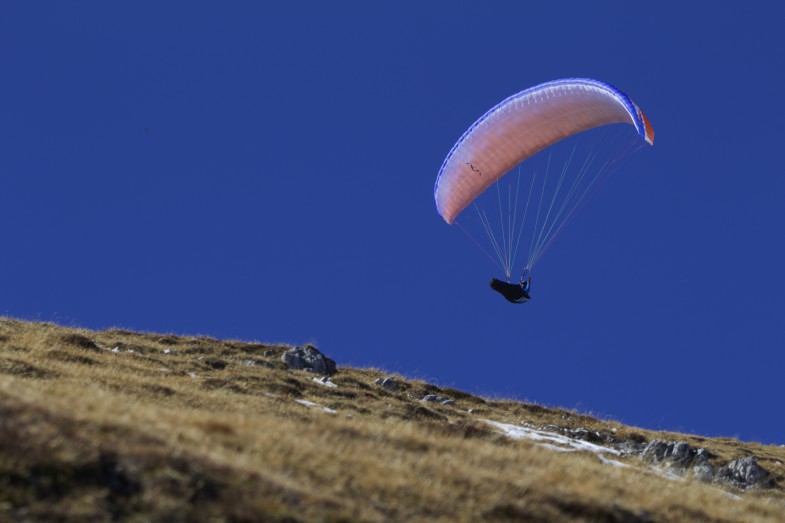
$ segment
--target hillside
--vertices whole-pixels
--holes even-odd
[[[341,367],[329,378],[304,370],[292,370],[282,358],[292,346],[110,330],[96,332],[4,318],[0,320],[0,507],[1,521],[183,521],[240,522],[273,521],[584,521],[621,522],[735,521],[785,522],[785,447],[645,430],[568,411],[513,401],[484,398],[371,369]]]

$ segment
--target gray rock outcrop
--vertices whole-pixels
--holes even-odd
[[[760,488],[769,488],[773,486],[774,482],[771,474],[759,465],[754,457],[741,458],[730,462],[726,465],[718,468],[713,465],[710,460],[716,456],[704,448],[697,449],[684,442],[653,440],[640,453],[641,458],[652,463],[667,467],[677,473],[682,475],[691,474],[695,479],[706,482],[722,483],[739,489]]]
[[[641,456],[644,460],[652,462],[656,464],[664,464],[674,467],[686,469],[690,468],[695,464],[696,460],[702,464],[712,457],[708,451],[704,449],[697,449],[685,442],[679,442],[656,440],[652,440],[642,451]]]
[[[683,475],[690,473],[695,479],[706,482],[714,481],[715,467],[709,460],[715,456],[703,448],[697,449],[685,442],[653,440],[641,450],[641,458],[652,463],[665,466],[677,473]]]
[[[772,486],[774,482],[771,474],[760,466],[754,457],[746,457],[732,461],[725,466],[720,468],[717,472],[715,480],[741,489],[754,488],[768,488]]]
[[[289,369],[296,370],[303,370],[316,373],[317,374],[330,376],[336,373],[337,369],[335,361],[325,356],[321,352],[311,345],[300,346],[288,350],[282,355],[281,360],[286,363]]]

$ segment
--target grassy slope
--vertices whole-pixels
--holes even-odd
[[[312,373],[286,370],[279,356],[290,347],[112,330],[96,332],[0,318],[0,520],[35,521],[579,521],[785,521],[785,448],[641,430],[563,410],[510,401],[491,400],[398,377],[401,389],[390,393],[372,383],[382,371],[340,367],[332,389],[314,381]],[[777,488],[728,494],[730,489],[683,479],[667,479],[634,457],[626,458],[631,468],[612,467],[591,453],[559,453],[525,441],[511,441],[480,420],[600,430],[623,438],[683,440],[716,453],[718,463],[753,454],[777,479]],[[453,406],[418,401],[426,392],[454,398]],[[307,406],[294,400],[309,400],[319,406]]]

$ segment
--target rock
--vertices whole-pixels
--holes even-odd
[[[590,431],[584,428],[571,429],[565,428],[561,430],[562,434],[573,439],[584,441],[597,444],[603,444],[608,443],[608,438],[604,436],[598,431]]]
[[[307,345],[290,349],[282,355],[281,360],[286,363],[289,369],[296,370],[303,370],[323,375],[334,375],[337,371],[336,363],[332,359],[328,358],[311,345]]]
[[[645,443],[629,440],[625,440],[615,445],[615,448],[619,451],[622,456],[632,455],[636,455],[641,454],[646,447]]]
[[[658,440],[653,440],[641,451],[641,457],[646,460],[658,464],[664,464],[675,469],[676,472],[684,474],[691,472],[694,478],[701,481],[723,483],[740,489],[755,488],[769,488],[774,486],[773,476],[759,465],[754,457],[747,457],[735,460],[718,469],[709,460],[715,457],[712,453],[705,449],[697,449],[684,442],[669,442]]]
[[[707,460],[711,455],[704,449],[697,449],[685,442],[670,442],[659,440],[653,440],[642,451],[641,456],[643,459],[654,463],[664,463],[673,466],[685,469],[690,468],[700,451],[703,459]]]
[[[718,470],[715,479],[720,482],[742,489],[751,488],[765,488],[772,487],[774,482],[771,474],[760,466],[754,457],[746,457],[732,461]]]
[[[377,378],[373,383],[382,387],[382,388],[391,392],[399,391],[399,386],[397,381],[391,377],[384,378]]]
[[[435,402],[440,403],[444,405],[451,405],[456,402],[452,399],[440,396],[433,394],[427,394],[420,400],[426,402]]]
[[[276,354],[274,350],[265,350],[263,354],[264,357],[272,357]]]
[[[710,482],[715,480],[715,467],[709,460],[715,456],[704,448],[697,449],[685,442],[670,442],[659,440],[653,440],[643,448],[640,454],[643,459],[653,463],[666,465],[682,476],[690,472],[695,480]]]
[[[708,459],[714,456],[705,449],[701,448],[698,451],[694,459],[693,459],[691,471],[694,479],[701,481],[708,482],[712,481],[715,473],[715,468]]]
[[[641,454],[647,445],[647,440],[643,435],[636,433],[631,433],[623,440],[619,441],[614,445],[616,449],[620,451],[621,455],[632,455]]]

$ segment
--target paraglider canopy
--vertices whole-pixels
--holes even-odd
[[[581,78],[572,78],[547,82],[525,90],[507,98],[480,117],[461,137],[448,154],[437,176],[434,192],[437,210],[447,223],[451,223],[473,200],[512,168],[543,149],[564,138],[593,128],[614,123],[628,123],[634,125],[640,137],[653,145],[654,131],[644,113],[628,96],[609,84],[596,80]]]

